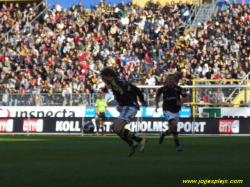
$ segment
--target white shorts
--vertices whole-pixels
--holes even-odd
[[[137,113],[138,109],[136,107],[130,106],[123,106],[122,111],[118,117],[120,119],[122,119],[126,121],[128,125],[130,122],[131,124],[132,119],[133,120]]]
[[[172,119],[176,120],[178,123],[179,119],[179,112],[177,113],[173,113],[169,111],[163,111],[164,116],[167,121],[170,121]]]

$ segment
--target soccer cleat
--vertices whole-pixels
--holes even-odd
[[[137,149],[138,143],[133,142],[132,146],[131,144],[129,148],[129,152],[128,156],[130,157],[134,154],[136,147]]]
[[[177,146],[176,148],[178,152],[182,151],[182,147],[181,146]]]
[[[159,143],[162,144],[165,136],[164,133],[165,132],[160,132],[160,136]]]
[[[147,140],[144,138],[143,138],[140,143],[140,152],[142,153],[144,151],[146,143],[147,143]]]

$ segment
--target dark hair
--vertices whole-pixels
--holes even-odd
[[[176,78],[174,74],[169,74],[167,77],[167,78],[172,77],[173,77],[175,81],[176,79]]]
[[[105,68],[101,71],[101,75],[115,77],[116,79],[117,75],[113,69],[109,68]]]

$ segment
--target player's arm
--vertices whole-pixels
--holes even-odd
[[[97,101],[96,99],[95,106],[95,114],[97,117],[98,113],[98,106]]]
[[[187,94],[181,89],[183,88],[180,88],[180,94],[182,97],[181,101],[177,101],[177,105],[182,105],[182,104],[187,102],[188,100]]]
[[[144,96],[140,89],[137,87],[131,84],[129,84],[129,85],[133,91],[139,98],[139,99],[143,106],[147,106],[147,102],[145,101]]]
[[[155,101],[156,108],[159,108],[159,104],[158,106],[159,100],[159,96],[157,95],[156,94]]]
[[[155,101],[156,107],[156,111],[155,109],[156,113],[159,107],[159,98],[162,93],[162,89],[160,88],[156,94]]]
[[[98,113],[98,109],[96,105],[95,110],[95,114],[97,117]]]
[[[109,112],[107,107],[108,105],[107,104],[107,100],[106,102],[105,111],[106,111],[108,119],[109,119],[109,115],[110,117]]]
[[[188,100],[187,94],[186,96],[182,98],[181,103],[183,104],[187,102]]]

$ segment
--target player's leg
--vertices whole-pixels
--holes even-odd
[[[100,122],[100,126],[102,134],[103,136],[104,134],[104,121],[101,120]]]
[[[135,141],[140,142],[142,141],[142,137],[141,139],[140,137],[135,135],[135,133],[130,131],[131,130],[125,129],[125,126],[127,123],[128,122],[123,119],[118,118],[115,123],[114,126],[114,132],[121,137],[124,138],[135,140]]]
[[[116,119],[111,127],[113,128],[113,132],[114,132],[129,145],[129,153],[128,155],[129,157],[133,155],[135,151],[136,147],[137,149],[138,144],[134,142],[129,138],[128,137],[129,132],[128,130],[124,128],[127,122],[125,120],[121,119],[117,118],[119,119]]]
[[[122,109],[122,111],[119,117],[117,118],[124,119],[127,123],[127,124],[131,123],[131,122],[135,117],[138,111],[139,110],[135,107],[129,106],[124,106]],[[123,129],[123,132],[128,135],[127,136],[128,138],[134,140],[139,143],[140,143],[140,152],[143,152],[145,148],[146,142],[147,144],[147,140],[144,138],[139,137],[135,132],[132,132],[127,129]]]
[[[102,136],[104,136],[105,128],[105,127],[104,123],[106,119],[105,114],[106,113],[102,113],[101,116],[100,126],[102,129]]]
[[[98,116],[100,115],[96,116],[96,135],[99,135],[100,121],[100,116]]]
[[[111,127],[111,128],[113,131],[115,133],[122,139],[130,146],[134,143],[133,142],[132,140],[127,138],[127,136],[122,135],[121,132],[125,125],[126,125],[126,121],[125,121],[121,119],[116,119],[113,123]]]
[[[118,126],[117,133],[121,132],[120,133],[119,135],[124,138],[135,140],[136,142],[140,143],[141,148],[140,149],[141,153],[142,152],[144,151],[146,142],[147,142],[146,139],[144,139],[136,135],[136,133],[132,132],[127,129],[124,128],[126,124],[129,124],[134,118],[137,113],[137,108],[128,106],[124,106],[117,120],[122,121],[123,126]],[[115,127],[116,129],[116,126]]]
[[[182,149],[179,143],[179,138],[177,130],[177,125],[178,121],[176,119],[172,119],[169,121],[171,130],[173,134],[174,141],[176,146],[177,151],[182,151]]]
[[[160,136],[159,143],[162,144],[165,136],[170,135],[171,135],[172,131],[171,133],[171,127],[169,122],[169,124],[169,128],[165,131],[160,132]],[[172,118],[172,116],[170,112],[168,111],[163,111],[164,116],[167,121],[168,121],[168,123],[170,118]]]
[[[143,139],[138,136],[137,136],[135,132],[132,132],[127,129],[124,128],[125,125],[131,123],[131,122],[134,118],[137,113],[137,108],[129,106],[124,106],[122,110],[122,111],[118,117],[117,121],[118,120],[123,120],[124,123],[122,124],[126,123],[125,124],[123,127],[119,127],[118,131],[122,130],[121,131],[120,134],[123,136],[125,136],[130,139],[134,140],[139,143],[139,141],[140,143]]]

